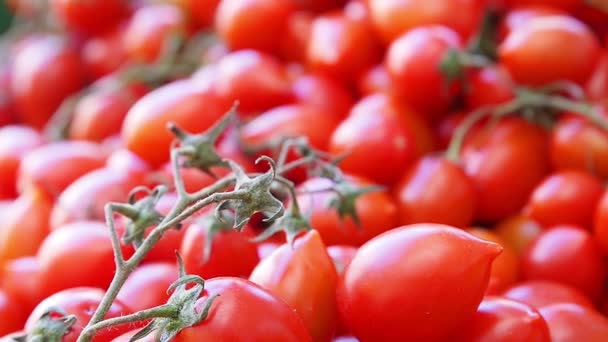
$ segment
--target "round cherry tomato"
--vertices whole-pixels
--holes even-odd
[[[39,303],[30,315],[25,326],[25,331],[30,332],[42,315],[46,313],[50,310],[62,309],[68,315],[75,315],[77,320],[66,335],[65,334],[60,342],[75,342],[83,329],[89,321],[102,299],[105,292],[98,288],[84,287],[73,288],[58,292],[48,297]],[[134,323],[128,323],[114,326],[100,330],[93,339],[94,342],[109,342],[114,338],[134,328]],[[118,300],[115,300],[104,318],[108,319],[130,314],[131,310]]]
[[[250,341],[268,341],[301,342],[312,341],[302,320],[294,310],[288,306],[285,302],[258,285],[245,279],[228,277],[208,279],[205,284],[205,290],[197,305],[200,309],[210,297],[218,295],[211,306],[208,317],[197,325],[182,331],[175,337],[175,342],[217,341],[246,339]]]
[[[135,269],[129,276],[121,288],[117,298],[128,307],[135,312],[147,309],[165,304],[169,297],[167,291],[171,284],[178,279],[178,273],[176,263],[160,262],[152,262],[150,263],[145,263]]]
[[[353,96],[346,87],[332,78],[319,74],[306,74],[295,79],[292,85],[292,91],[297,103],[315,106],[321,108],[327,109],[327,113],[342,119],[348,114],[354,102]]]
[[[310,334],[314,341],[330,341],[335,331],[338,316],[335,290],[338,279],[338,275],[331,259],[327,253],[326,248],[317,231],[312,230],[294,241],[294,245],[284,244],[263,259],[253,271],[249,280],[260,285],[287,302],[291,308],[301,316]]]
[[[28,256],[11,260],[5,263],[0,272],[0,276],[2,279],[2,289],[10,296],[17,300],[24,311],[30,313],[34,308],[44,297],[41,293],[38,277],[40,266],[37,258],[33,256]]]
[[[496,64],[471,71],[467,76],[467,85],[465,95],[465,101],[470,108],[476,108],[488,105],[496,105],[501,104],[513,99],[515,95],[513,87],[514,86],[512,78],[504,66]]]
[[[0,326],[0,336],[16,331],[22,328],[26,320],[27,313],[17,300],[2,289],[0,289],[0,320],[2,323]]]
[[[515,215],[499,222],[494,228],[496,232],[503,240],[507,244],[512,247],[518,256],[522,255],[526,248],[540,235],[543,230],[539,224],[525,215]]]
[[[459,166],[442,157],[426,156],[419,160],[406,171],[396,186],[395,191],[402,224],[423,223],[437,223],[461,227],[466,227],[471,224],[475,214],[476,200],[476,190],[473,183]]]
[[[112,73],[116,71],[127,62],[127,56],[123,42],[125,27],[122,25],[113,30],[98,36],[92,37],[83,43],[81,54],[81,58],[89,78],[95,80]]]
[[[539,310],[548,325],[551,337],[551,341],[560,342],[577,341],[600,342],[604,341],[608,335],[608,319],[595,310],[570,303],[561,303],[540,308]]]
[[[166,127],[169,122],[173,122],[182,129],[194,133],[202,132],[215,123],[229,107],[223,105],[221,101],[214,95],[205,91],[199,91],[191,80],[179,80],[160,87],[147,94],[134,104],[127,114],[122,127],[122,138],[126,147],[154,166],[159,166],[169,160],[169,149],[174,136]]]
[[[516,81],[527,85],[538,86],[561,80],[567,80],[583,84],[590,76],[596,63],[600,56],[600,45],[597,39],[585,24],[572,17],[563,15],[536,17],[510,32],[498,48],[500,61],[509,71]]]
[[[129,11],[128,4],[121,0],[90,0],[86,1],[74,0],[52,0],[50,3],[51,8],[60,21],[66,28],[82,32],[88,34],[97,34],[111,29],[116,26],[119,22]]]
[[[0,198],[13,198],[17,196],[17,176],[19,167],[22,159],[27,153],[42,144],[42,138],[38,132],[31,128],[24,126],[18,126],[7,126],[0,128]]]
[[[462,45],[461,40],[457,33],[447,27],[439,26],[421,26],[405,33],[392,42],[388,49],[385,59],[385,65],[395,87],[395,91],[403,100],[428,117],[435,118],[444,115],[459,89],[458,82],[449,83],[438,67],[449,49],[459,49]]]
[[[534,280],[520,283],[510,288],[502,294],[502,296],[527,304],[538,309],[545,306],[561,303],[573,303],[587,308],[594,309],[595,307],[591,300],[583,293],[579,290],[566,284],[552,281]]]
[[[608,269],[607,269],[600,250],[589,232],[580,227],[562,225],[543,232],[529,247],[522,257],[521,269],[523,278],[529,280],[550,280],[573,286],[581,291],[594,301],[598,300],[602,292]]]
[[[301,184],[297,189],[302,192],[297,198],[301,211],[306,215],[310,215],[311,226],[318,231],[326,245],[342,244],[358,246],[375,236],[397,226],[398,222],[398,211],[395,202],[386,191],[376,191],[364,194],[356,199],[355,206],[359,221],[359,225],[350,217],[345,217],[341,219],[334,208],[328,207],[328,203],[336,199],[336,194],[330,191],[323,191],[332,187],[332,181],[322,178],[312,178]],[[367,180],[350,178],[349,182],[354,182],[353,185],[365,187],[371,185]]]
[[[603,185],[600,180],[588,173],[582,171],[570,170],[564,170],[550,175],[537,186],[531,195],[526,206],[525,211],[530,217],[542,225],[546,227],[562,224],[570,224],[590,228],[592,223],[594,211],[604,190]]]
[[[499,245],[481,240],[461,230],[444,225],[430,224],[416,224],[393,229],[369,241],[360,248],[345,272],[342,280],[338,286],[338,301],[341,317],[355,337],[363,341],[438,341],[453,335],[469,320],[474,316],[488,284],[492,260],[500,254],[501,249]]]
[[[487,296],[481,303],[476,313],[469,323],[465,324],[462,331],[458,333],[455,341],[500,342],[522,341],[537,342],[551,342],[549,330],[546,322],[537,310],[525,304],[512,300],[499,297]]]

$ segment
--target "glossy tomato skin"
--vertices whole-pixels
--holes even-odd
[[[120,0],[98,0],[90,1],[68,0],[53,0],[50,5],[54,13],[59,19],[62,24],[67,28],[87,34],[98,34],[113,28],[129,11],[128,4]]]
[[[509,299],[493,296],[487,296],[481,303],[475,315],[470,322],[463,326],[463,331],[459,332],[455,341],[500,342],[520,341],[541,342],[551,342],[549,330],[546,322],[537,310],[525,304]]]
[[[117,299],[135,312],[161,305],[166,303],[169,297],[167,291],[170,285],[178,279],[178,272],[175,263],[163,262],[152,262],[142,264],[134,270],[125,282],[120,290]]]
[[[317,231],[312,230],[295,240],[293,247],[286,243],[281,246],[260,262],[253,271],[249,280],[263,287],[284,300],[302,318],[310,334],[314,341],[330,341],[336,329],[338,314],[335,289],[338,280],[338,276],[333,263],[320,236]]]
[[[277,33],[282,32],[287,25],[288,19],[294,9],[291,0],[251,0],[247,1],[235,0],[222,0],[217,8],[215,20],[215,28],[222,39],[232,50],[249,49],[253,49],[270,52],[275,52],[278,48],[280,41],[277,37]]]
[[[306,329],[302,320],[284,301],[254,283],[244,279],[228,277],[220,277],[207,280],[205,284],[205,290],[197,306],[201,309],[209,297],[219,294],[214,301],[207,318],[197,325],[184,330],[177,335],[174,342],[182,342],[234,340],[241,340],[245,338],[249,341],[256,342],[268,341],[303,342],[312,340]]]
[[[538,223],[527,216],[523,215],[514,215],[498,223],[494,228],[495,231],[506,244],[510,245],[518,256],[522,255],[525,250],[528,246],[531,243],[540,235],[543,229]]]
[[[306,62],[306,50],[311,33],[312,23],[315,17],[313,13],[305,11],[295,11],[288,18],[287,25],[280,41],[278,51],[278,55],[284,60],[302,63]]]
[[[595,308],[593,302],[583,293],[579,290],[571,286],[559,282],[538,280],[527,281],[522,282],[510,288],[501,295],[507,298],[527,304],[538,309],[550,305],[562,303],[573,303],[591,309]]]
[[[518,212],[524,205],[535,187],[545,176],[549,169],[549,163],[547,155],[547,135],[541,128],[522,119],[516,118],[506,118],[491,126],[480,130],[475,130],[465,142],[461,155],[465,171],[473,181],[478,191],[478,204],[476,219],[480,221],[490,223],[499,221]]]
[[[539,86],[559,80],[567,80],[582,84],[586,82],[600,56],[600,45],[597,39],[585,24],[572,17],[555,15],[556,16],[545,16],[532,19],[525,24],[510,32],[498,48],[499,56],[502,64],[506,67],[517,82],[533,86]],[[556,55],[555,51],[564,51]]]
[[[371,18],[375,28],[387,44],[398,38],[401,34],[425,25],[444,25],[457,32],[466,39],[477,29],[484,3],[478,0],[433,0],[427,1],[403,0],[369,0]]]
[[[341,317],[355,337],[362,341],[440,341],[454,334],[465,322],[473,317],[482,298],[488,282],[492,260],[501,252],[501,246],[478,239],[463,231],[452,227],[434,224],[419,224],[395,228],[367,242],[358,251],[338,286],[338,301]],[[382,288],[382,297],[376,292]],[[428,246],[434,246],[432,252]]]
[[[38,129],[43,127],[65,98],[80,89],[84,83],[84,73],[78,53],[68,42],[58,36],[46,35],[33,37],[23,44],[14,57],[10,84],[19,120],[24,123]]]
[[[41,300],[45,298],[40,291],[40,283],[38,277],[40,270],[40,264],[38,260],[35,256],[27,256],[14,259],[6,263],[0,272],[2,279],[2,289],[11,297],[15,298],[18,302],[22,310],[26,313],[30,313]]]
[[[507,7],[530,6],[530,5],[543,6],[551,6],[565,11],[569,11],[574,9],[579,4],[579,0],[503,0],[503,1]]]
[[[76,315],[77,321],[66,335],[62,338],[62,342],[75,342],[83,329],[91,318],[95,310],[99,305],[105,292],[101,289],[89,287],[79,287],[64,290],[56,293],[46,298],[33,310],[28,319],[25,326],[25,331],[28,332],[33,328],[36,322],[44,313],[53,308],[60,308],[68,314]],[[110,342],[114,338],[134,328],[132,323],[128,324],[123,324],[100,330],[91,341],[95,342]],[[117,299],[112,304],[105,319],[119,317],[133,312]]]
[[[395,187],[395,191],[402,224],[423,223],[421,222],[446,224],[458,227],[465,227],[471,224],[475,214],[476,199],[476,190],[473,183],[459,166],[442,157],[432,156],[427,156],[420,159],[406,171]]]
[[[565,11],[553,6],[553,2],[549,3],[543,4],[530,4],[522,6],[518,6],[511,9],[506,12],[499,27],[499,34],[501,42],[512,30],[525,25],[532,19],[545,16],[560,15],[565,15],[569,14]]]
[[[43,143],[43,139],[39,133],[30,127],[13,125],[0,128],[0,198],[13,198],[17,196],[17,177],[18,171],[21,161],[26,154]]]
[[[421,26],[405,33],[392,42],[388,49],[384,63],[393,83],[396,93],[407,103],[429,118],[436,118],[444,115],[458,91],[458,82],[447,83],[447,80],[440,70],[439,65],[447,52],[451,49],[460,49],[462,44],[461,39],[455,31],[443,26]]]
[[[604,187],[601,180],[586,172],[574,170],[566,170],[554,173],[549,176],[537,186],[531,195],[526,206],[525,211],[531,218],[545,227],[549,227],[562,224],[570,224],[590,228],[593,220],[594,211],[604,191]]]
[[[362,95],[369,95],[375,93],[383,93],[390,94],[393,92],[392,81],[383,63],[379,63],[371,67],[361,74],[358,80],[357,84],[357,88],[358,92]]]
[[[334,245],[327,247],[327,254],[331,257],[335,267],[338,275],[342,275],[345,270],[355,256],[357,249],[356,247],[347,245]]]
[[[114,29],[103,34],[90,38],[83,43],[81,53],[81,58],[87,75],[89,79],[95,80],[108,75],[116,71],[127,62],[127,55],[123,41],[124,33],[126,28],[123,24]]]
[[[579,341],[600,342],[605,340],[608,335],[608,319],[595,310],[570,303],[561,303],[543,307],[538,310],[544,318],[548,325],[552,341],[560,342],[575,341]]]
[[[296,197],[302,212],[310,215],[310,223],[319,233],[327,245],[341,244],[359,246],[371,238],[397,226],[398,222],[398,210],[394,199],[385,191],[378,191],[361,195],[356,201],[355,206],[360,222],[360,227],[349,216],[341,220],[334,208],[330,208],[326,205],[334,198],[335,194],[328,191],[322,191],[332,185],[332,181],[321,178],[312,178],[301,184],[297,189],[305,191]],[[370,182],[363,179],[351,179],[356,186],[370,186]]]
[[[295,79],[291,89],[297,103],[305,104],[328,109],[330,114],[340,118],[346,117],[354,102],[353,96],[347,87],[330,77],[320,74],[311,73],[313,74],[305,74]]]
[[[551,280],[573,286],[589,296],[594,302],[598,300],[602,292],[607,273],[607,269],[600,250],[590,233],[582,228],[577,226],[561,225],[545,231],[530,245],[522,257],[521,262],[522,275],[525,280]]]
[[[593,235],[596,242],[604,254],[608,256],[608,190],[603,192],[602,196],[599,201],[595,210],[594,218],[593,231]]]
[[[514,82],[505,67],[500,64],[496,64],[479,69],[473,70],[467,75],[467,88],[465,92],[465,101],[469,108],[476,108],[487,105],[496,105],[501,104],[513,99],[515,97],[514,88]]]
[[[3,323],[0,326],[0,336],[2,336],[17,331],[22,328],[25,322],[27,313],[17,300],[2,289],[0,289],[0,321]]]
[[[134,104],[129,111],[123,123],[121,134],[124,143],[126,147],[154,166],[159,166],[169,160],[169,147],[174,137],[166,127],[167,123],[172,122],[187,131],[195,133],[202,132],[216,122],[229,107],[224,105],[214,94],[206,91],[199,91],[191,80],[178,80],[160,87],[147,94]]]
[[[603,51],[599,61],[596,66],[594,70],[585,87],[585,89],[588,95],[589,99],[599,101],[601,101],[608,98],[608,51]]]

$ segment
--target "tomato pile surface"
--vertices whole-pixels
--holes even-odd
[[[8,0],[16,20],[2,37],[0,54],[0,341],[100,342],[155,341],[476,342],[608,342],[608,45],[608,7],[601,1],[565,0],[61,0]]]

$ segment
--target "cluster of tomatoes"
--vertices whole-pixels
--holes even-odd
[[[175,341],[527,341],[608,342],[608,191],[604,184],[608,174],[608,9],[601,1],[565,0],[87,0],[9,1],[21,21],[5,37],[0,76],[0,332],[1,341],[32,340],[75,342],[95,311],[116,274],[115,252],[106,219],[114,219],[123,256],[133,255],[135,246],[123,242],[130,219],[106,214],[106,203],[128,201],[132,188],[172,183],[178,169],[187,191],[197,192],[231,171],[217,166],[211,171],[170,164],[170,151],[175,141],[169,122],[192,134],[210,129],[238,100],[238,124],[232,126],[217,141],[216,152],[252,173],[262,171],[253,161],[261,154],[275,154],[277,143],[288,137],[305,137],[311,149],[335,158],[347,181],[339,190],[336,182],[298,167],[284,175],[294,182],[299,208],[313,229],[301,233],[291,246],[281,233],[261,242],[253,238],[267,227],[262,215],[255,215],[240,232],[225,226],[207,209],[184,221],[180,229],[169,229],[122,286],[105,319],[116,318],[164,305],[172,294],[166,291],[178,277],[175,251],[179,251],[186,273],[207,279],[193,311],[209,310],[202,321],[185,325],[174,337]],[[128,341],[148,322],[129,323],[98,330],[94,342]],[[156,205],[157,212],[168,215],[179,197],[171,190]],[[304,152],[292,150],[284,158],[296,161]],[[351,196],[336,210],[335,201],[346,192]]]

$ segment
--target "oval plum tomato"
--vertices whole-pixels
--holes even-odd
[[[463,324],[473,317],[487,287],[493,259],[500,254],[501,249],[499,245],[481,240],[461,230],[449,226],[433,224],[417,224],[396,228],[372,239],[361,247],[346,270],[337,290],[339,310],[343,321],[356,338],[362,341],[438,341],[453,335]],[[382,289],[382,296],[378,295],[378,289]]]
[[[540,308],[539,310],[548,325],[551,337],[551,341],[558,342],[580,341],[597,342],[605,341],[608,334],[608,319],[597,311],[592,309],[569,303],[561,303]]]
[[[122,66],[127,62],[127,56],[123,42],[124,33],[126,28],[122,25],[113,30],[98,36],[92,37],[85,41],[82,46],[81,57],[89,79],[95,80],[117,71]]]
[[[18,171],[21,161],[26,154],[43,143],[43,140],[40,134],[32,128],[25,126],[7,126],[0,128],[0,198],[13,198],[17,196],[17,179]]]
[[[91,171],[104,166],[107,155],[99,144],[82,141],[61,141],[47,144],[39,147],[31,151],[25,155],[20,165],[17,182],[19,190],[22,191],[30,187],[37,187],[44,191],[53,197],[56,197],[72,183],[78,178]]]
[[[229,54],[223,57],[217,62],[216,73],[213,83],[213,90],[227,103],[239,102],[239,111],[246,113],[255,113],[266,110],[278,105],[288,103],[291,99],[291,86],[284,66],[272,55],[252,50],[241,50]]]
[[[127,114],[122,127],[122,138],[126,147],[154,166],[159,166],[169,160],[169,148],[174,137],[166,127],[169,122],[173,122],[181,128],[192,133],[197,133],[205,130],[215,123],[228,108],[214,95],[208,92],[198,90],[191,80],[179,80],[160,87],[147,94],[134,104]]]
[[[23,193],[7,208],[0,225],[0,265],[9,260],[21,257],[34,255],[49,232],[49,217],[52,205],[52,199],[38,189],[30,189]]]
[[[215,20],[215,27],[220,37],[232,50],[249,49],[253,49],[270,52],[275,52],[278,48],[280,41],[276,35],[285,31],[290,16],[294,9],[291,0],[222,0],[217,8]]]
[[[593,234],[596,242],[599,246],[604,254],[608,255],[608,190],[605,190],[600,199],[595,210],[593,229]]]
[[[570,115],[566,114],[559,119],[556,125],[552,128],[550,150],[552,163],[555,169],[576,169],[586,171],[595,175],[603,179],[608,179],[608,134],[602,129],[595,124],[577,115]],[[603,118],[608,118],[608,103],[606,104],[599,104],[595,108]]]
[[[102,168],[91,172],[79,178],[66,188],[57,199],[51,213],[50,223],[51,227],[55,228],[69,222],[85,220],[105,220],[104,209],[105,204],[109,202],[125,202],[128,198],[130,191],[135,187],[142,184],[141,174],[130,174],[120,169],[106,168]]]
[[[283,59],[289,61],[304,63],[306,59],[306,50],[311,33],[312,23],[314,19],[314,14],[309,12],[299,11],[291,14],[288,19],[287,25],[281,39],[278,55]]]
[[[598,300],[602,292],[607,273],[607,269],[600,250],[590,233],[582,228],[576,226],[560,225],[543,232],[529,247],[521,259],[522,278],[529,280],[550,280],[573,286],[581,291],[594,301]]]
[[[420,223],[424,222],[445,224],[463,228],[471,224],[475,214],[476,200],[476,190],[473,183],[459,166],[444,157],[426,156],[419,160],[407,170],[394,189],[401,218],[400,223],[405,224]]]
[[[135,312],[147,309],[165,304],[170,296],[166,293],[170,285],[179,277],[175,263],[161,262],[152,262],[150,263],[145,263],[135,269],[129,276],[122,287],[117,297],[124,304]]]
[[[113,151],[108,157],[106,161],[106,166],[107,168],[125,172],[126,174],[133,175],[144,175],[150,171],[150,167],[145,161],[140,158],[135,154],[127,149],[123,148],[120,148]]]
[[[461,153],[462,161],[465,171],[474,182],[478,192],[478,206],[476,212],[477,219],[483,222],[496,222],[516,213],[524,206],[529,196],[538,183],[544,178],[549,169],[549,163],[547,154],[547,136],[543,129],[520,118],[513,117],[504,119],[485,129],[475,130],[465,142]]]
[[[211,306],[208,317],[197,325],[181,331],[175,338],[174,342],[219,341],[239,340],[246,339],[250,341],[270,341],[301,342],[312,341],[302,320],[294,310],[288,306],[285,302],[258,285],[245,279],[229,277],[220,277],[207,280],[205,284],[205,290],[197,305],[200,310],[210,297],[218,295]]]
[[[296,198],[302,212],[310,216],[310,225],[318,231],[326,245],[342,244],[358,246],[375,236],[397,226],[398,222],[398,214],[397,207],[392,197],[385,191],[381,190],[364,194],[356,199],[355,206],[360,224],[356,224],[351,217],[340,218],[336,210],[328,205],[338,196],[330,191],[323,191],[332,187],[332,181],[322,178],[311,178],[300,185],[297,190],[301,192]],[[348,182],[353,182],[357,186],[365,187],[371,185],[368,181],[358,178],[350,178]]]
[[[382,93],[391,94],[393,90],[392,81],[383,63],[380,63],[370,68],[366,71],[361,74],[359,79],[357,83],[357,90],[361,95],[366,96],[375,93]]]
[[[541,233],[543,229],[537,222],[524,215],[516,215],[500,221],[494,228],[496,232],[506,244],[512,247],[518,256],[522,255],[525,250]]]
[[[254,236],[252,229],[246,226],[242,232],[233,229],[217,221],[210,212],[196,219],[187,227],[179,250],[187,273],[199,275],[204,278],[209,278],[221,276],[248,277],[256,266],[259,260],[256,244],[250,241]]]
[[[520,272],[519,265],[519,260],[518,256],[510,245],[509,245],[498,235],[494,231],[476,227],[466,229],[467,232],[481,239],[498,244],[503,248],[502,253],[493,261],[491,270],[489,283],[485,293],[495,295],[499,294],[504,290],[518,281]]]
[[[28,313],[32,311],[39,302],[45,297],[40,290],[40,283],[38,277],[40,270],[40,264],[38,260],[35,256],[28,256],[14,259],[6,263],[0,272],[2,280],[2,289],[10,296],[16,299],[24,311]]]
[[[161,55],[165,46],[173,39],[183,39],[187,38],[187,23],[186,16],[179,7],[165,3],[153,3],[138,8],[132,16],[125,30],[124,35],[123,42],[126,53],[129,58],[136,61],[149,63],[157,60]]]
[[[102,289],[87,287],[81,287],[63,290],[52,295],[40,302],[30,315],[25,326],[25,332],[30,332],[42,315],[53,309],[61,309],[68,315],[72,314],[76,316],[77,320],[66,335],[65,334],[60,342],[75,342],[83,329],[89,321],[102,299],[105,293]],[[101,329],[92,340],[94,342],[109,342],[114,338],[130,330],[134,329],[134,323],[130,323],[113,326],[105,329]],[[118,300],[115,300],[112,304],[104,319],[108,319],[118,317],[132,313],[131,310]]]
[[[327,253],[331,258],[337,271],[338,275],[342,275],[346,268],[350,263],[354,257],[357,251],[356,247],[345,245],[335,245],[327,247]]]
[[[499,28],[499,33],[501,42],[512,30],[525,25],[531,20],[538,17],[557,15],[567,15],[568,13],[553,6],[554,1],[546,1],[547,5],[537,5],[539,4],[516,7],[506,12]]]
[[[470,108],[476,108],[487,105],[498,105],[513,99],[515,96],[514,87],[514,83],[510,75],[504,66],[497,64],[473,70],[467,75],[467,85],[465,93],[465,101]]]
[[[354,102],[353,96],[345,86],[332,78],[319,74],[305,74],[295,79],[292,85],[292,91],[297,103],[315,106],[324,108],[335,117],[342,118],[346,117]]]
[[[52,0],[50,4],[52,10],[62,24],[70,30],[78,31],[90,35],[98,34],[108,30],[114,28],[129,11],[128,3],[121,0],[97,0],[89,1],[71,0]]]
[[[57,36],[46,35],[32,37],[17,51],[14,57],[10,84],[16,107],[20,121],[35,128],[42,128],[57,109],[65,98],[80,89],[84,82],[84,74],[79,55],[75,49],[63,39]]]
[[[587,228],[591,228],[595,209],[604,191],[604,187],[601,181],[587,172],[574,170],[566,170],[553,173],[540,183],[536,187],[530,197],[524,210],[527,215],[545,227],[549,227],[562,224],[571,224]]]
[[[549,330],[546,322],[537,310],[525,304],[508,299],[492,296],[487,296],[480,304],[476,314],[468,323],[464,325],[454,341],[501,342],[521,341],[538,342],[551,342]]]
[[[510,32],[499,46],[498,50],[501,63],[506,67],[517,82],[533,86],[541,86],[553,82],[563,80],[572,81],[582,84],[586,82],[600,56],[600,43],[586,25],[573,17],[562,15],[536,17]]]
[[[332,260],[327,253],[325,245],[317,231],[312,230],[295,240],[293,246],[286,243],[275,250],[267,257],[263,259],[253,271],[249,280],[260,285],[284,300],[296,312],[301,316],[310,334],[314,341],[330,341],[335,332],[338,316],[336,298],[336,287],[338,276]]]
[[[346,82],[354,82],[362,71],[378,62],[380,58],[380,49],[368,21],[358,20],[347,16],[340,12],[335,13],[325,14],[314,19],[307,47],[307,64],[315,71],[326,74]]]
[[[2,289],[0,289],[0,320],[2,323],[0,326],[0,336],[16,331],[22,328],[27,318],[27,313],[18,301],[7,293]]]
[[[463,38],[467,39],[477,30],[485,1],[473,0],[430,0],[426,1],[406,0],[369,0],[370,14],[374,25],[387,45],[404,33],[425,25],[444,25],[459,33]]]
[[[89,225],[83,228],[74,223],[73,225],[52,231],[43,242],[38,251],[37,256],[40,263],[39,277],[41,292],[45,295],[49,295],[59,291],[73,287],[86,286],[105,288],[110,284],[115,272],[114,255],[110,239],[109,229],[102,224],[96,227]]]
[[[538,309],[545,306],[561,303],[571,303],[592,309],[596,307],[586,295],[575,288],[558,282],[537,280],[539,281],[528,281],[522,282],[510,288],[502,294],[503,297],[518,301],[529,305]]]
[[[341,161],[340,166],[344,171],[373,180],[382,184],[391,184],[398,180],[404,170],[419,156],[417,148],[420,143],[417,139],[416,130],[420,127],[414,127],[405,118],[412,118],[420,120],[415,112],[400,104],[393,98],[384,94],[376,94],[365,97],[353,106],[349,115],[336,129],[331,136],[330,147],[330,152],[336,156],[347,152],[346,157]]]
[[[459,49],[462,44],[459,35],[449,28],[441,26],[422,26],[405,33],[392,42],[388,49],[385,59],[385,65],[395,87],[395,91],[402,99],[427,117],[432,118],[440,117],[445,113],[458,91],[458,82],[449,83],[442,73],[439,66],[446,53],[451,49]]]

